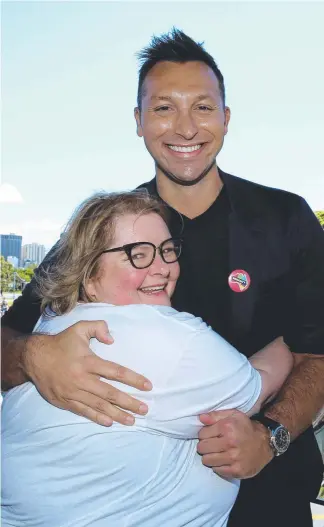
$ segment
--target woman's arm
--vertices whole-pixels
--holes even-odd
[[[248,413],[248,415],[252,415],[260,411],[260,408],[265,404],[274,398],[281,388],[291,371],[294,363],[293,356],[288,347],[284,342],[281,336],[279,337],[249,358],[249,361],[256,370],[260,373],[262,381],[262,389],[258,400]]]
[[[257,353],[249,360],[204,323],[188,316],[187,324],[176,325],[172,335],[170,327],[166,327],[163,334],[168,335],[170,344],[163,346],[163,352],[157,350],[157,355],[165,360],[169,353],[173,358],[177,355],[173,373],[160,382],[159,390],[156,392],[157,382],[153,382],[153,406],[149,405],[150,409],[146,422],[148,427],[176,437],[187,438],[196,438],[202,425],[197,416],[215,410],[236,409],[251,416],[258,412],[263,404],[269,400],[281,387],[292,368],[293,358],[287,346],[280,337]],[[174,318],[180,321],[181,313]]]

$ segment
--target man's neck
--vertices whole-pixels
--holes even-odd
[[[216,165],[200,182],[192,186],[182,186],[172,181],[166,176],[162,172],[158,171],[156,175],[157,188],[159,196],[170,206],[187,217],[192,219],[204,213],[214,202],[222,189],[223,183],[219,175]]]

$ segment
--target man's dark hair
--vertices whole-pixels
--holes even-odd
[[[141,109],[141,101],[143,94],[143,84],[148,73],[158,62],[167,61],[178,63],[182,63],[196,61],[202,62],[209,66],[214,73],[218,81],[221,95],[225,107],[225,88],[223,76],[212,56],[205,50],[202,43],[196,42],[179,29],[173,28],[170,32],[159,36],[153,36],[149,45],[136,54],[140,64],[138,85],[137,102],[139,109]]]

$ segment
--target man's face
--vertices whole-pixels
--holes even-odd
[[[137,124],[137,134],[144,139],[146,147],[155,161],[158,175],[162,173],[177,183],[187,185],[194,184],[204,177],[214,165],[215,159],[222,147],[230,116],[229,108],[224,108],[217,78],[214,73],[206,64],[199,62],[176,63],[168,62],[160,62],[151,69],[143,83],[142,110],[135,108],[135,116]]]

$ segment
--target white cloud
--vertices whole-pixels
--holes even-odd
[[[12,185],[7,183],[4,183],[0,185],[0,202],[3,203],[22,203],[23,199],[20,193],[15,186]]]

